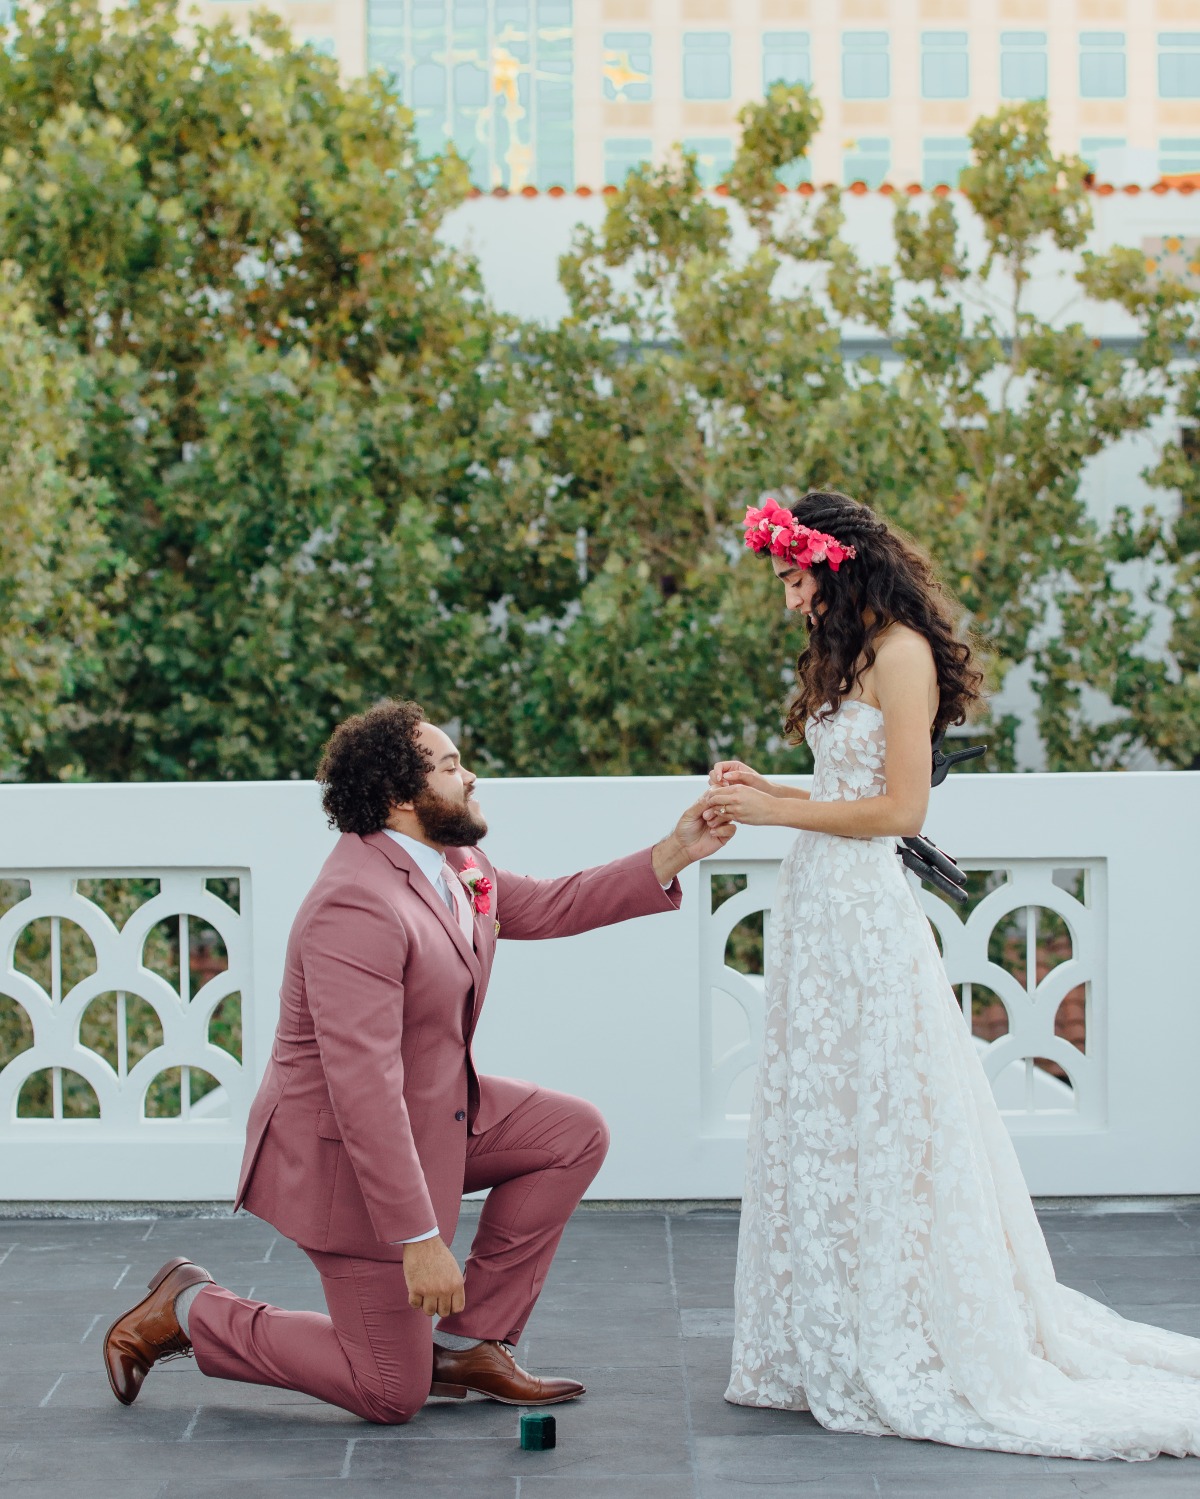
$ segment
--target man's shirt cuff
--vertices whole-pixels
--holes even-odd
[[[431,1239],[439,1234],[440,1230],[436,1227],[427,1232],[414,1238],[391,1242],[395,1243],[406,1244],[421,1242]]]

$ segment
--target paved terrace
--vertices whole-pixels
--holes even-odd
[[[930,1444],[827,1434],[809,1416],[734,1408],[722,1401],[728,1368],[737,1214],[584,1210],[571,1223],[520,1355],[533,1370],[578,1374],[589,1387],[581,1402],[556,1409],[559,1447],[546,1453],[521,1452],[517,1439],[519,1412],[484,1401],[432,1403],[407,1427],[381,1428],[289,1392],[205,1380],[189,1360],[156,1370],[134,1408],[122,1408],[111,1397],[99,1362],[102,1332],[164,1258],[186,1251],[232,1289],[296,1308],[322,1307],[316,1274],[295,1248],[253,1219],[102,1221],[0,1219],[0,1490],[7,1499],[229,1499],[398,1499],[739,1499],[793,1492],[832,1499],[969,1494],[975,1499],[1073,1499],[1089,1495],[1200,1495],[1200,1460],[1094,1464],[962,1451]],[[1200,1205],[1151,1213],[1044,1211],[1042,1219],[1061,1279],[1125,1314],[1200,1336]],[[462,1258],[475,1220],[471,1210],[455,1244]]]

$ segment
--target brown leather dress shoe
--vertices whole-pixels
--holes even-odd
[[[174,1358],[193,1356],[191,1343],[176,1318],[174,1306],[175,1298],[187,1288],[202,1283],[213,1283],[209,1273],[186,1258],[171,1259],[159,1269],[149,1283],[150,1295],[114,1322],[105,1336],[103,1347],[105,1365],[110,1385],[117,1399],[128,1406],[135,1400],[148,1372],[155,1363]]]
[[[543,1379],[529,1374],[517,1364],[513,1352],[506,1344],[496,1341],[482,1341],[473,1348],[462,1350],[446,1349],[435,1343],[431,1395],[462,1399],[471,1391],[505,1404],[528,1406],[550,1405],[572,1400],[585,1392],[585,1387],[576,1381],[567,1379]]]

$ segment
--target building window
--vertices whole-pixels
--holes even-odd
[[[1080,93],[1082,98],[1124,98],[1126,94],[1126,65],[1124,32],[1097,32],[1080,34]]]
[[[765,32],[762,39],[763,55],[763,89],[765,94],[774,83],[797,84],[812,84],[812,65],[809,33],[801,31]]]
[[[923,97],[927,99],[966,99],[969,94],[969,72],[968,41],[967,32],[923,32],[922,39],[921,81]]]
[[[697,171],[702,185],[707,188],[715,187],[732,166],[734,157],[733,141],[726,137],[709,138],[687,138],[682,143],[684,151],[696,157]]]
[[[604,147],[604,180],[606,185],[621,186],[632,169],[650,162],[652,155],[652,142],[650,138],[613,138],[606,141]]]
[[[810,160],[807,156],[791,162],[777,171],[776,180],[787,188],[794,188],[803,183],[812,182],[812,168]]]
[[[849,100],[886,99],[890,91],[889,60],[889,38],[887,32],[864,32],[843,33],[843,97]]]
[[[534,184],[542,189],[557,186],[570,189],[574,185],[573,0],[535,0],[533,34],[534,54],[531,60],[534,112],[533,130]],[[497,4],[497,21],[500,17],[500,8]]]
[[[1001,37],[1001,96],[1007,99],[1044,99],[1047,94],[1048,71],[1047,38],[1045,32],[1002,32]]]
[[[573,0],[404,0],[366,0],[367,67],[388,72],[404,102],[413,109],[418,146],[425,153],[442,151],[449,140],[468,164],[472,181],[479,187],[574,186]]]
[[[1158,35],[1159,53],[1158,71],[1160,96],[1164,98],[1200,98],[1200,32],[1162,33]]]
[[[729,32],[688,32],[683,34],[683,92],[686,100],[726,100],[732,97],[732,38]]]
[[[1081,139],[1079,156],[1091,172],[1099,171],[1099,153],[1126,148],[1126,138],[1100,137],[1088,137]]]
[[[614,101],[646,102],[652,98],[652,38],[649,32],[611,32],[604,35],[603,85],[605,98]]]
[[[1200,173],[1200,138],[1173,138],[1159,140],[1159,172],[1164,176]]]
[[[890,167],[890,140],[886,138],[861,138],[849,144],[844,159],[844,180],[847,185],[860,181],[870,188],[877,188],[885,181]]]
[[[333,36],[309,37],[305,44],[320,55],[332,58],[336,56],[336,45]]]
[[[957,187],[960,173],[971,164],[971,142],[965,137],[936,137],[923,140],[922,167],[922,185],[927,188],[943,185]]]
[[[423,62],[413,67],[409,92],[410,102],[415,110],[432,110],[442,114],[445,108],[447,87],[446,69],[442,63]]]
[[[388,72],[398,83],[402,83],[407,47],[404,0],[368,0],[367,24],[368,28],[368,68],[381,68]]]

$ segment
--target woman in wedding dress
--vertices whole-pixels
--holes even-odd
[[[1200,1341],[1123,1319],[1101,1304],[1058,1283],[1015,1154],[925,917],[895,854],[897,837],[920,832],[929,793],[931,731],[959,721],[978,695],[979,676],[953,631],[951,609],[923,558],[866,507],[834,493],[809,493],[785,510],[770,499],[747,515],[747,545],[769,552],[789,608],[806,616],[809,635],[787,728],[806,738],[816,756],[811,793],[774,785],[738,761],[717,765],[707,797],[712,820],[794,827],[799,833],[781,868],[767,941],[765,1046],[753,1103],[736,1277],[733,1363],[727,1401],[811,1413],[826,1428],[1020,1453],[1098,1459],[1200,1454]]]

